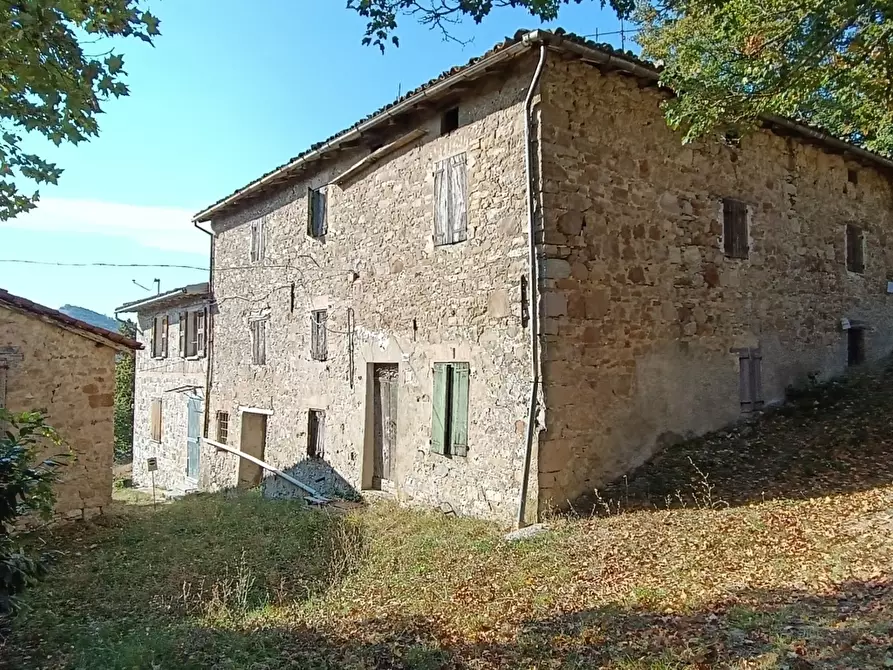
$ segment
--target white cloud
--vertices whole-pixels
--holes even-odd
[[[73,232],[83,234],[97,234],[123,237],[141,245],[171,251],[207,254],[209,247],[208,236],[196,229],[190,221],[194,211],[178,208],[119,204],[100,201],[56,198],[41,198],[36,209],[4,223],[5,227],[15,227],[29,230]]]

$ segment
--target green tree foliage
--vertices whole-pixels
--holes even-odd
[[[480,23],[496,6],[524,7],[541,20],[556,20],[562,5],[589,1],[612,7],[621,17],[635,19],[641,29],[638,39],[644,56],[662,65],[661,82],[678,93],[665,107],[668,122],[690,140],[718,130],[752,128],[764,116],[786,116],[819,127],[836,136],[889,156],[893,150],[893,0],[640,0],[460,0],[349,0],[347,5],[369,20],[363,41],[383,49],[389,40],[395,44],[399,18],[406,16],[449,33],[449,24],[467,16]]]
[[[27,514],[46,518],[51,515],[55,501],[54,485],[58,478],[58,469],[65,455],[42,459],[41,454],[52,446],[61,449],[62,441],[56,432],[47,424],[45,414],[39,411],[16,414],[0,409],[0,424],[4,429],[0,439],[0,628],[5,619],[16,611],[18,597],[27,588],[44,575],[49,558],[47,554],[36,555],[22,547],[15,532],[15,523]]]
[[[754,124],[764,115],[788,116],[822,128],[835,135],[889,156],[893,151],[893,2],[886,0],[672,0],[644,4],[638,15],[644,26],[639,38],[646,56],[663,62],[662,82],[681,94],[665,106],[670,125],[684,129],[688,140],[725,125],[743,127]]]
[[[134,405],[135,357],[132,353],[123,353],[118,355],[116,363],[116,372],[114,406],[114,424],[115,460],[119,462],[128,462],[132,456],[133,419]],[[123,335],[132,339],[136,339],[136,324],[130,320],[121,322],[119,332]]]
[[[56,183],[61,173],[59,166],[23,149],[22,138],[27,133],[36,133],[59,145],[64,142],[78,143],[98,134],[97,115],[102,112],[101,103],[111,97],[127,96],[129,90],[122,79],[125,74],[122,56],[107,48],[104,38],[133,37],[149,42],[158,34],[159,19],[143,8],[143,0],[5,0],[0,3],[0,220],[5,220],[34,207],[39,194],[26,195],[20,188],[21,180],[39,183]]]

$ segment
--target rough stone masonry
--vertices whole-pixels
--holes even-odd
[[[517,513],[531,376],[527,313],[527,212],[523,102],[536,65],[535,48],[505,58],[518,39],[473,62],[469,69],[505,59],[469,85],[456,70],[433,82],[423,104],[381,116],[381,124],[346,149],[331,151],[269,188],[260,182],[196,216],[213,228],[213,333],[208,412],[227,411],[232,445],[261,435],[264,459],[325,492],[380,488],[406,500],[508,522]],[[556,37],[537,33],[551,48],[534,97],[533,164],[541,301],[542,405],[534,434],[532,510],[563,506],[644,461],[663,444],[735,421],[749,410],[780,399],[787,385],[842,372],[853,356],[871,359],[890,351],[890,187],[887,173],[871,160],[857,162],[797,135],[761,130],[733,145],[719,140],[684,146],[660,115],[661,92],[647,80],[593,64]],[[443,186],[438,165],[465,155],[467,239],[435,245],[435,212]],[[467,453],[439,454],[433,433],[454,419],[437,376],[442,364],[468,365]],[[200,486],[208,488],[239,486],[238,458],[204,446]],[[394,431],[386,477],[381,477],[381,398],[376,381],[382,365],[397,366],[397,387],[384,420]],[[326,188],[326,233],[314,236],[308,208],[318,188]],[[847,243],[847,225],[858,231],[865,268],[850,272]],[[322,315],[327,339],[324,360],[314,359],[314,331]],[[381,148],[420,128],[426,134],[387,152]],[[729,230],[747,257],[727,256]],[[731,228],[725,219],[730,199],[741,215]],[[287,489],[267,478],[266,492],[283,495]],[[338,178],[359,161],[369,162],[346,179]],[[458,106],[457,128],[447,121]]]

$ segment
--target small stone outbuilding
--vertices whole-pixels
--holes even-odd
[[[114,400],[116,355],[131,355],[143,345],[124,336],[92,325],[0,289],[0,406],[14,413],[39,409],[47,410],[48,423],[59,433],[75,457],[62,470],[62,479],[56,488],[57,499],[56,514],[66,518],[80,518],[100,513],[111,501],[114,452]]]
[[[145,345],[136,355],[134,401],[133,457],[132,474],[134,483],[142,488],[151,485],[153,476],[148,469],[148,459],[154,457],[157,469],[154,474],[154,485],[172,492],[181,493],[197,489],[200,470],[199,443],[202,432],[204,390],[207,382],[207,364],[209,283],[198,283],[127,303],[117,308],[115,313],[136,313],[138,325],[137,339]]]
[[[773,118],[742,139],[719,135],[686,146],[661,115],[661,103],[672,93],[659,87],[657,70],[632,56],[567,34],[521,32],[464,66],[454,68],[203,210],[193,218],[213,231],[210,381],[206,398],[211,437],[224,424],[229,442],[324,490],[377,489],[465,514],[515,521],[523,498],[533,514],[574,500],[637,466],[667,443],[728,424],[784,397],[785,387],[842,373],[850,366],[883,356],[893,348],[893,193],[890,178],[893,162],[789,120]],[[202,488],[245,485],[236,457],[210,449],[203,453]]]

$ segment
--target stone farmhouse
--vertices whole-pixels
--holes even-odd
[[[54,488],[57,496],[55,513],[64,519],[86,518],[102,512],[111,502],[114,453],[114,400],[116,355],[131,355],[143,345],[124,336],[92,325],[0,289],[0,407],[16,413],[41,409],[47,411],[47,421],[59,434],[66,445],[61,448],[49,444],[44,458],[68,453],[69,458],[60,471],[62,481]]]
[[[207,378],[208,307],[210,296],[208,283],[200,283],[176,289],[124,304],[116,309],[116,313],[136,313],[138,326],[138,339],[145,347],[137,354],[135,370],[133,454],[132,478],[136,486],[146,487],[152,484],[152,476],[148,469],[148,458],[155,458],[157,469],[154,474],[156,486],[178,494],[198,489],[200,437],[203,433],[204,397]]]
[[[890,352],[893,339],[890,161],[789,120],[769,117],[755,133],[683,145],[661,116],[660,103],[672,93],[658,86],[656,70],[633,57],[567,34],[521,32],[464,66],[455,68],[203,210],[193,218],[212,232],[212,341],[209,347],[208,434],[279,467],[320,490],[376,490],[459,513],[515,521],[574,500],[631,470],[668,442],[723,426],[782,398],[785,390],[815,374],[825,378]],[[256,484],[259,474],[240,469],[239,458],[203,442],[201,488]],[[282,485],[264,481],[271,493]]]

